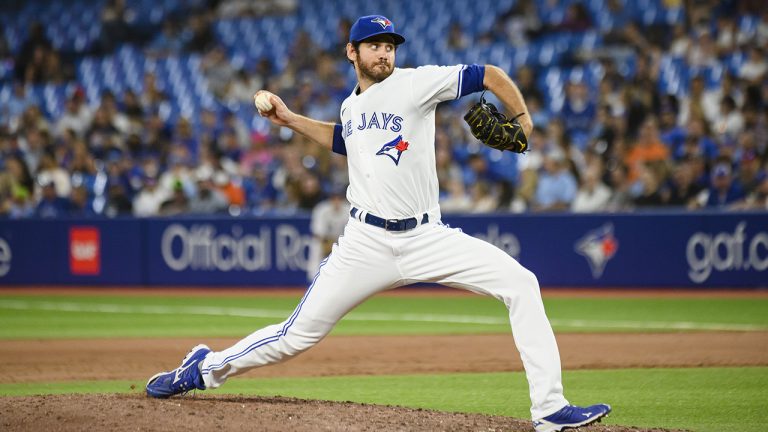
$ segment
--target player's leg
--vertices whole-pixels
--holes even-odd
[[[348,225],[343,236],[330,255],[321,265],[318,273],[293,313],[283,322],[260,329],[227,349],[207,355],[201,367],[206,388],[216,388],[225,382],[227,378],[253,368],[276,363],[307,350],[322,339],[346,313],[369,297],[398,283],[400,276],[391,259],[391,249],[386,248],[380,241],[383,231],[352,221]]]
[[[531,411],[534,419],[550,415],[568,404],[562,390],[560,356],[555,338],[544,309],[537,279],[533,273],[526,269],[503,251],[490,244],[443,225],[435,224],[424,228],[414,239],[402,244],[404,259],[400,261],[404,275],[410,279],[435,282],[495,297],[507,306],[515,343],[521,355],[529,384],[532,403]]]

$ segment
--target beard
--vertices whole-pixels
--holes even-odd
[[[357,62],[362,76],[376,83],[378,83],[389,77],[393,73],[394,67],[388,62],[375,61],[369,64],[362,62],[359,55],[357,55]]]

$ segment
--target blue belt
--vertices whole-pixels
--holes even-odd
[[[417,218],[399,219],[386,219],[367,213],[364,218],[364,222],[370,225],[382,228],[388,231],[406,231],[415,228],[419,225]],[[360,210],[352,206],[350,214],[355,219]],[[424,213],[422,217],[421,224],[429,223],[429,218],[427,213]]]

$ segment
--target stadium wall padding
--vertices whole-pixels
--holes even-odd
[[[191,218],[169,219],[5,220],[0,223],[0,285],[33,285],[198,286],[294,286],[307,284],[308,251],[311,240],[308,217],[285,218]],[[563,287],[768,287],[768,213],[659,213],[655,214],[596,214],[444,216],[444,223],[491,242],[516,258],[537,275],[542,286]]]

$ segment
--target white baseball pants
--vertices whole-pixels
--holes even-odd
[[[530,389],[532,419],[537,419],[552,414],[567,404],[562,388],[560,358],[555,338],[544,309],[536,276],[495,246],[440,223],[428,223],[404,232],[392,232],[372,226],[351,218],[329,257],[321,265],[317,275],[292,315],[283,322],[260,329],[224,351],[209,353],[201,367],[206,388],[217,388],[230,377],[254,368],[279,362],[307,350],[326,336],[344,315],[368,298],[385,290],[417,282],[433,282],[494,297],[502,301],[507,306],[515,343],[521,355]]]

